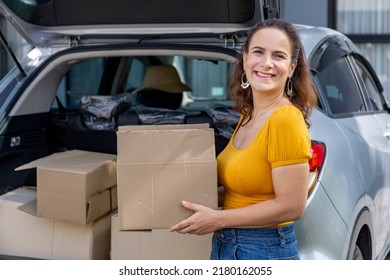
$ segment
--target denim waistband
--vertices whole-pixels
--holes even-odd
[[[216,238],[226,240],[224,241],[235,243],[242,238],[247,240],[250,239],[254,240],[259,239],[272,239],[276,237],[280,239],[282,243],[286,239],[295,236],[294,225],[290,224],[285,226],[269,229],[271,228],[256,228],[252,229],[230,228],[226,228],[218,230],[214,233]]]
[[[254,229],[226,228],[221,230],[215,231],[212,240],[212,250],[210,256],[211,260],[221,260],[225,259],[234,260],[232,259],[251,260],[292,259],[299,259],[297,239],[296,241],[294,226],[293,223],[275,228]]]

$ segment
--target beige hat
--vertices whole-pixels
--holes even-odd
[[[150,66],[147,70],[144,78],[143,83],[137,90],[138,91],[156,90],[161,90],[166,92],[175,93],[181,93],[184,91],[191,91],[191,89],[186,85],[182,83],[176,70],[176,68],[170,65],[158,65],[154,66]]]

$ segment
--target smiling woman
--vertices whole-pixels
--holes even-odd
[[[309,175],[310,139],[305,121],[316,104],[316,96],[308,67],[298,35],[292,25],[286,21],[274,19],[261,22],[248,32],[248,38],[235,69],[235,77],[232,81],[237,110],[241,113],[241,118],[227,146],[218,156],[218,180],[224,193],[223,210],[215,210],[189,202],[183,202],[183,206],[195,212],[191,217],[173,226],[170,230],[182,233],[203,234],[214,232],[211,259],[299,259],[298,249],[293,222],[302,216],[306,204],[307,190],[307,179]],[[287,79],[292,80],[296,85],[286,87]],[[242,82],[242,76],[246,76],[247,82]]]

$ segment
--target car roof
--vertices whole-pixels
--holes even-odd
[[[305,48],[305,52],[308,57],[315,49],[317,45],[318,45],[326,39],[332,36],[338,36],[346,40],[350,41],[345,35],[333,29],[325,27],[319,27],[300,24],[293,24],[298,33]]]

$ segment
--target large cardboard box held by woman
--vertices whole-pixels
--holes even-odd
[[[185,200],[205,205],[217,209],[217,175],[215,149],[214,131],[206,125],[194,124],[190,125],[123,126],[118,128],[117,137],[118,144],[117,167],[119,230],[152,229],[166,229],[183,219],[188,217],[193,213],[181,206],[181,201]]]

